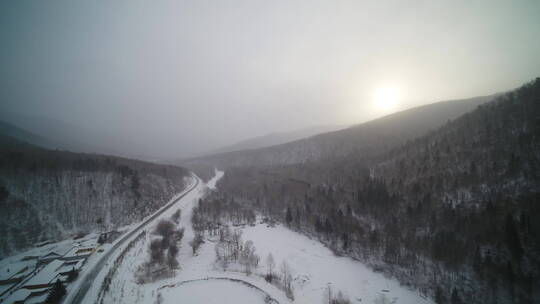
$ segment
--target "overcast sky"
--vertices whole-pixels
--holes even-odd
[[[89,129],[97,130],[151,147],[153,152],[161,157],[183,156],[221,146],[246,138],[276,131],[292,130],[314,125],[347,124],[362,122],[390,112],[434,101],[489,94],[513,88],[540,75],[540,1],[320,1],[64,1],[0,1],[0,88],[1,110],[55,118]],[[389,88],[395,105],[389,108],[376,103],[381,88]]]

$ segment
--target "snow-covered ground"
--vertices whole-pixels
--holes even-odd
[[[243,240],[252,240],[257,248],[256,253],[262,258],[254,275],[247,276],[241,272],[223,271],[214,265],[215,255],[214,242],[206,240],[195,257],[188,243],[194,236],[190,220],[193,207],[209,188],[213,188],[224,172],[217,172],[217,176],[205,185],[201,184],[174,207],[163,214],[162,218],[170,217],[177,209],[181,208],[182,214],[179,225],[186,228],[178,256],[180,267],[173,276],[143,285],[136,283],[135,274],[138,267],[148,259],[148,245],[151,238],[150,234],[129,251],[111,284],[110,291],[103,296],[103,303],[156,303],[159,296],[163,303],[210,303],[216,299],[221,303],[259,303],[265,293],[282,304],[291,303],[322,303],[325,289],[330,285],[335,292],[340,290],[349,296],[351,303],[408,303],[421,304],[433,302],[424,299],[416,292],[399,285],[397,281],[385,277],[368,269],[362,264],[349,258],[334,256],[332,252],[320,243],[280,225],[270,228],[264,225],[243,228]],[[263,276],[266,272],[265,259],[271,251],[277,264],[276,273],[283,259],[287,261],[293,273],[295,301],[287,298],[283,291],[265,281]],[[95,285],[83,303],[95,303],[100,283]],[[230,278],[251,284],[254,288],[235,282],[224,283],[220,278]],[[235,299],[241,294],[245,302]]]
[[[182,303],[201,304],[221,304],[225,303],[246,304],[263,304],[266,294],[258,290],[239,283],[225,280],[214,279],[212,280],[203,280],[191,281],[172,288],[164,288],[160,293],[163,303],[178,303],[180,298]]]
[[[101,286],[104,278],[116,258],[127,244],[120,248],[109,258],[106,266],[100,271],[83,300],[84,304],[107,303],[143,303],[154,304],[160,298],[163,303],[176,303],[181,299],[183,303],[264,303],[265,296],[269,296],[281,304],[294,303],[322,303],[325,291],[330,286],[334,292],[341,291],[348,296],[352,303],[402,303],[427,304],[432,302],[424,299],[416,292],[399,285],[397,281],[385,277],[372,271],[360,263],[349,258],[335,256],[331,251],[319,242],[279,225],[272,228],[262,224],[243,228],[243,241],[252,240],[261,259],[258,267],[251,276],[229,270],[224,272],[215,266],[215,242],[208,240],[201,246],[197,255],[193,256],[191,248],[188,244],[194,235],[191,225],[192,209],[208,190],[215,188],[217,181],[223,176],[223,172],[216,171],[216,176],[206,184],[201,183],[194,189],[148,225],[145,229],[150,232],[160,219],[168,218],[180,208],[182,212],[179,225],[186,228],[178,256],[180,267],[175,274],[150,284],[137,284],[135,274],[137,270],[148,258],[148,245],[152,237],[149,232],[128,251],[116,272],[108,291],[99,296]],[[293,274],[294,302],[287,298],[283,291],[265,281],[263,277],[267,271],[265,260],[269,253],[273,254],[276,264],[275,273],[279,273],[280,263],[285,260],[289,265]],[[0,262],[0,268],[16,261],[27,255],[41,255],[46,252],[56,251],[62,254],[73,246],[73,240],[69,240],[44,246]],[[81,277],[85,276],[112,244],[105,244],[103,252],[93,254],[88,260],[78,280],[68,286],[68,296],[64,302],[70,303],[75,290],[79,288]],[[92,234],[79,241],[84,245],[95,244],[98,234]],[[135,223],[124,229],[129,231],[139,225]]]

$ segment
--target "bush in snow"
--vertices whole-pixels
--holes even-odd
[[[149,260],[141,265],[137,271],[136,276],[138,284],[141,284],[154,281],[159,277],[172,274],[174,269],[178,269],[179,265],[177,257],[179,251],[178,244],[182,239],[184,235],[184,227],[176,230],[176,226],[173,222],[166,220],[161,220],[156,227],[154,233],[161,236],[161,238],[156,238],[151,241],[149,247]]]
[[[259,262],[260,258],[255,252],[255,248],[252,241],[243,242],[241,236],[242,234],[240,230],[231,231],[227,226],[226,228],[220,229],[219,240],[215,245],[216,261],[217,265],[224,271],[228,268],[230,263],[237,263],[241,265],[244,272],[248,275],[252,274],[253,269],[257,267]]]
[[[171,217],[171,219],[174,223],[179,224],[179,223],[181,216],[181,209],[178,209]]]
[[[336,294],[333,291],[330,285],[326,288],[326,290],[323,299],[323,304],[350,304],[351,302],[347,296],[345,295],[340,291]]]
[[[157,239],[153,239],[155,240],[152,240],[149,247],[150,259],[150,263],[153,264],[162,264],[164,260],[164,251],[162,245],[162,240]]]
[[[246,275],[250,275],[252,272],[253,268],[257,268],[260,257],[255,253],[255,248],[252,241],[248,240],[249,241],[246,241],[241,251],[240,256],[240,264],[244,266],[244,271]]]
[[[170,238],[173,234],[175,230],[175,225],[173,222],[166,220],[161,220],[156,227],[155,232],[156,234],[160,235],[164,238]]]

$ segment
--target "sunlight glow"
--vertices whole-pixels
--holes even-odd
[[[395,86],[380,86],[375,90],[373,99],[375,108],[378,112],[387,113],[393,112],[396,110],[401,97],[400,94],[400,90]]]

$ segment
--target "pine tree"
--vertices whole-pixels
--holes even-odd
[[[287,207],[286,214],[286,221],[287,225],[291,225],[289,224],[291,223],[293,218],[292,219],[292,215],[290,207],[291,206]]]
[[[510,251],[515,258],[520,259],[523,253],[523,248],[522,250],[521,242],[519,236],[513,216],[511,214],[507,214],[505,229],[506,233],[506,239],[507,245]]]
[[[453,290],[451,296],[451,304],[461,304],[463,303],[460,298],[458,292],[456,288],[453,288]]]
[[[440,288],[442,287],[437,287],[435,294],[435,303],[440,304],[446,304],[446,297],[445,297],[442,289]]]
[[[343,250],[347,251],[349,246],[349,236],[345,231],[342,235],[342,237],[343,247],[342,245]]]
[[[66,294],[66,290],[65,287],[62,282],[58,279],[54,284],[49,293],[46,299],[45,303],[48,304],[53,304],[60,303],[61,298]]]

